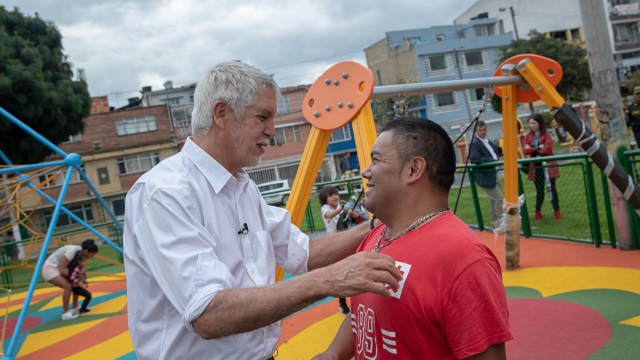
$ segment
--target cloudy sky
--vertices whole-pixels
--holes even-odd
[[[363,49],[383,38],[388,31],[454,24],[453,20],[477,0],[322,0],[318,1],[298,0],[115,0],[104,1],[80,0],[0,0],[0,4],[10,10],[17,6],[23,14],[33,16],[36,12],[42,19],[53,21],[62,34],[65,51],[75,69],[84,68],[91,96],[108,96],[112,107],[125,105],[129,97],[139,96],[141,86],[150,85],[155,89],[160,89],[165,81],[171,80],[176,87],[194,82],[209,68],[220,61],[240,60],[273,74],[280,86],[310,84],[330,66],[345,59],[366,63]]]

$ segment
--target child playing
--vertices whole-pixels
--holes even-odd
[[[339,205],[340,198],[339,197],[338,191],[334,186],[327,186],[323,187],[319,193],[319,201],[321,205],[321,212],[327,233],[332,233],[336,232],[337,224],[337,220],[340,213],[342,209]]]
[[[319,193],[319,199],[321,206],[321,212],[327,233],[334,233],[337,229],[337,222],[342,209],[339,204],[340,200],[338,191],[335,187],[327,185],[328,186],[323,187]],[[348,314],[350,310],[346,302],[346,298],[339,298],[339,309],[344,314]]]
[[[85,267],[87,264],[88,259],[82,252],[78,252],[69,264],[69,279],[73,287],[72,290],[74,296],[81,296],[85,298],[83,301],[82,305],[78,312],[81,314],[89,313],[91,310],[87,307],[92,297],[91,293],[86,289],[88,285],[85,272]]]

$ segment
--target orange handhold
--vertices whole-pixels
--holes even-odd
[[[502,76],[504,75],[501,70],[504,65],[509,64],[518,65],[523,60],[530,59],[553,87],[556,87],[562,79],[563,72],[561,67],[555,60],[538,55],[532,54],[521,54],[512,57],[500,64],[492,76]],[[530,103],[541,99],[538,94],[530,85],[525,83],[517,87],[517,101],[521,103]],[[499,85],[494,87],[494,93],[502,98],[502,86]]]
[[[334,65],[322,74],[310,88],[305,96],[302,109],[304,117],[316,128],[324,130],[335,130],[345,125],[354,119],[369,100],[373,92],[374,86],[374,78],[372,72],[362,64],[352,61],[345,61]]]

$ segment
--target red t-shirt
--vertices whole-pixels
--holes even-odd
[[[351,317],[356,359],[443,359],[464,358],[482,352],[492,345],[505,342],[512,339],[508,321],[506,294],[502,283],[501,268],[495,256],[460,219],[450,212],[446,212],[420,227],[400,237],[380,251],[393,257],[404,276],[399,289],[387,298],[375,294],[367,293],[352,297]],[[385,226],[379,226],[366,237],[357,251],[371,251]]]

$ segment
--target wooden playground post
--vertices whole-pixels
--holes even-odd
[[[507,269],[514,269],[519,268],[519,245],[520,229],[518,197],[518,166],[517,162],[518,148],[517,111],[518,98],[516,85],[507,85],[502,88],[503,129],[504,143],[504,202],[506,233],[505,237],[506,265]],[[511,64],[506,64],[500,69],[504,76],[510,76],[515,74],[515,66]]]

